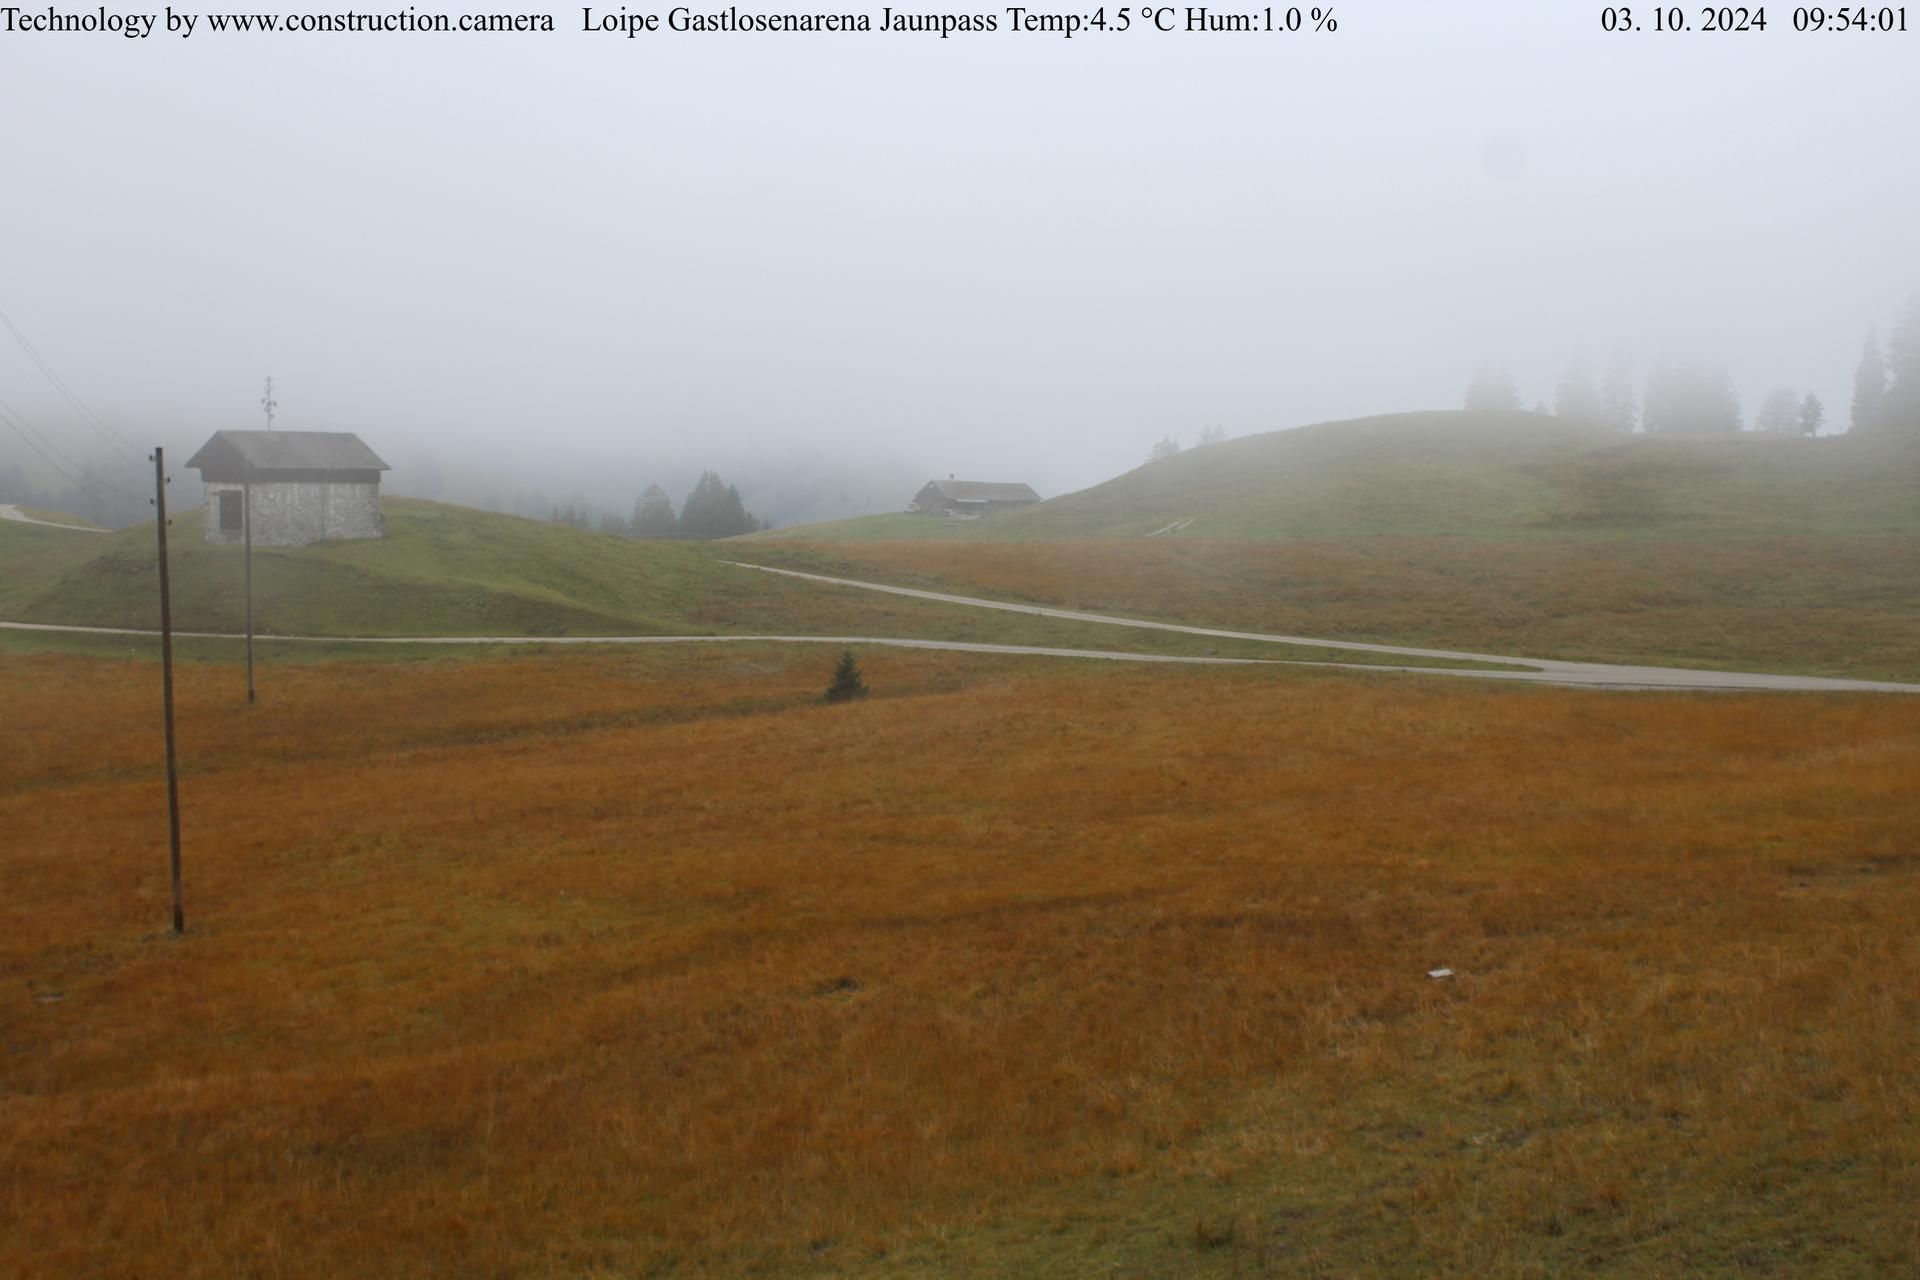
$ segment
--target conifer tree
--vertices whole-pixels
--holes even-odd
[[[1786,436],[1800,433],[1800,406],[1796,392],[1787,388],[1776,388],[1766,395],[1756,416],[1755,427],[1757,431],[1768,434]]]
[[[746,511],[742,498],[736,486],[729,484],[726,490],[726,500],[725,509],[727,520],[735,533],[756,532],[760,526],[758,521]]]
[[[869,693],[852,651],[848,648],[842,654],[835,668],[831,682],[824,695],[826,702],[833,703],[848,701],[864,697]]]
[[[1624,358],[1616,357],[1610,366],[1598,392],[1598,411],[1600,424],[1610,430],[1626,435],[1635,431],[1639,414],[1630,371]]]
[[[1663,362],[1650,370],[1644,399],[1643,426],[1648,434],[1691,436],[1706,436],[1736,433],[1743,429],[1739,401],[1725,367],[1711,367],[1696,363],[1668,364]]]
[[[630,537],[639,538],[670,538],[676,533],[677,527],[675,511],[670,497],[662,487],[656,483],[649,485],[636,501],[629,524]]]
[[[1920,290],[1909,296],[1887,342],[1886,353],[1887,384],[1884,398],[1878,407],[1876,425],[1882,433],[1909,439],[1920,439]]]
[[[1855,375],[1851,411],[1850,432],[1870,432],[1877,424],[1880,407],[1886,392],[1886,367],[1881,355],[1876,332],[1870,330]]]
[[[1886,345],[1886,369],[1889,392],[1920,391],[1920,290],[1909,295]]]
[[[682,506],[679,524],[682,535],[698,538],[723,538],[754,531],[761,527],[760,522],[747,513],[737,488],[727,484],[713,471],[705,471]]]
[[[1567,367],[1556,389],[1554,407],[1555,415],[1568,420],[1585,423],[1597,423],[1601,417],[1600,398],[1590,371],[1584,361],[1575,361]]]
[[[1817,396],[1810,391],[1800,405],[1798,422],[1801,435],[1809,437],[1817,437],[1824,422],[1824,406]]]

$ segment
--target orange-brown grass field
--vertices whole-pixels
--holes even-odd
[[[767,647],[271,666],[250,710],[231,663],[192,663],[178,672],[188,936],[170,937],[156,665],[48,652],[0,661],[0,967],[0,1276],[256,1277],[809,1275],[1846,1276],[1915,1274],[1920,1255],[1920,698],[1618,694],[1476,686],[1431,678],[1114,667],[897,651],[862,655],[873,698],[820,705],[832,654]]]
[[[942,589],[1215,627],[1575,660],[1732,668],[1903,680],[1920,680],[1920,537],[1893,534],[1713,540],[1520,540],[1390,537],[1262,542],[1198,539],[995,542],[736,542],[725,545],[732,558]]]

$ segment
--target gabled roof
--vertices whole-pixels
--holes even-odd
[[[933,480],[930,484],[944,496],[955,502],[1040,502],[1039,495],[1029,486],[1022,483],[1007,483],[946,480]]]
[[[225,430],[216,432],[185,465],[196,469],[221,468],[247,463],[257,470],[318,470],[323,471],[386,470],[391,468],[352,432]]]

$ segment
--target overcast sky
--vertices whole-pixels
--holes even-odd
[[[137,440],[145,421],[257,426],[261,377],[275,375],[285,428],[345,429],[507,460],[553,450],[593,460],[843,448],[1061,493],[1135,465],[1155,438],[1219,423],[1235,434],[1389,410],[1455,406],[1476,362],[1505,361],[1528,401],[1547,397],[1566,357],[1695,355],[1728,363],[1750,412],[1772,384],[1819,391],[1839,426],[1861,338],[1920,283],[1920,185],[1914,160],[1920,34],[1796,35],[1790,7],[1771,6],[1765,35],[1606,35],[1597,4],[1505,0],[1334,0],[1340,31],[1319,36],[1085,35],[587,35],[569,6],[551,35],[0,35],[0,303],[83,398]],[[55,402],[21,353],[0,341],[0,398],[51,421]]]

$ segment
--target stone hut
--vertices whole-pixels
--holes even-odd
[[[380,473],[391,468],[354,434],[331,432],[228,430],[216,432],[186,464],[200,471],[208,500],[204,536],[208,542],[235,542],[243,540],[244,492],[250,485],[254,543],[269,546],[300,546],[327,540],[383,538],[384,524],[379,501]]]
[[[949,480],[932,480],[914,497],[907,510],[912,513],[951,516],[975,516],[1034,505],[1040,501],[1038,494],[1027,484]]]

